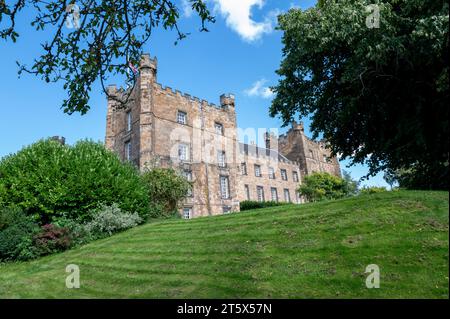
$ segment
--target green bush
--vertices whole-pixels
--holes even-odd
[[[379,193],[387,191],[385,187],[380,187],[372,186],[370,187],[364,187],[360,190],[360,194],[372,194]]]
[[[19,208],[2,208],[0,211],[0,261],[15,260],[27,260],[35,257],[39,254],[35,250],[33,244],[33,238],[39,231],[39,227],[32,217],[28,216]]]
[[[279,206],[289,204],[285,202],[267,201],[260,202],[258,201],[254,201],[246,200],[240,202],[240,210],[243,211],[260,208]]]
[[[54,225],[68,229],[70,236],[73,245],[81,245],[97,239],[107,237],[117,232],[134,227],[143,222],[143,219],[136,213],[127,213],[122,211],[117,204],[103,205],[89,214],[93,216],[92,220],[86,223],[71,219],[64,216],[55,220]]]
[[[336,199],[344,197],[348,195],[347,188],[347,184],[345,180],[339,177],[332,175],[328,173],[319,173],[317,172],[310,175],[305,176],[303,184],[299,188],[299,193],[304,196],[310,201],[318,201],[328,199]]]
[[[0,161],[0,203],[19,206],[39,218],[41,224],[51,223],[54,218],[61,216],[62,212],[66,212],[68,218],[88,221],[93,217],[88,214],[102,203],[107,204],[118,203],[121,209],[138,213],[144,218],[148,213],[148,192],[145,184],[141,179],[138,171],[130,164],[121,162],[115,154],[107,150],[102,144],[89,141],[80,141],[73,146],[63,145],[53,140],[42,140],[23,149],[15,154],[7,156]]]
[[[150,203],[150,217],[167,217],[172,215],[177,209],[179,204],[187,195],[189,190],[192,186],[189,181],[175,170],[171,168],[153,168],[148,170],[143,174],[142,179],[146,183],[148,191],[148,195]]]
[[[93,215],[93,219],[85,225],[83,225],[86,233],[90,235],[90,239],[96,239],[105,237],[110,236],[115,233],[124,230],[134,227],[141,223],[143,221],[141,217],[136,213],[127,213],[122,211],[116,203],[110,206],[104,205],[91,215]]]

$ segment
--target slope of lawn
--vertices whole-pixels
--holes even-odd
[[[448,298],[448,192],[400,191],[368,195],[342,200],[262,209],[227,215],[189,220],[169,220],[148,224],[67,252],[46,257],[32,262],[0,265],[0,298],[349,298]],[[381,287],[377,289],[366,289],[364,269],[370,264],[378,264],[381,272]],[[80,268],[81,288],[68,290],[65,285],[67,264],[77,264]]]

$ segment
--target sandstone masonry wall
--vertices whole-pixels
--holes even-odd
[[[258,200],[257,188],[262,187],[264,191],[264,200],[272,200],[272,189],[276,189],[278,201],[285,201],[285,189],[289,192],[289,201],[299,203],[303,200],[298,197],[297,190],[303,176],[315,171],[326,171],[340,176],[339,164],[335,158],[326,159],[325,155],[330,155],[325,145],[311,141],[305,136],[301,125],[295,124],[287,134],[278,138],[272,134],[266,135],[266,149],[237,142],[237,128],[234,96],[230,94],[220,96],[220,105],[216,105],[157,83],[157,60],[144,55],[141,62],[138,80],[126,107],[119,109],[114,99],[108,99],[105,146],[118,154],[121,159],[130,161],[143,171],[149,166],[174,167],[191,176],[194,185],[192,195],[183,202],[183,208],[191,208],[191,217],[214,215],[239,210],[239,202],[247,199]],[[111,85],[108,89],[109,95],[120,96],[124,91]],[[228,180],[228,197],[224,196],[220,181],[224,178]],[[180,160],[180,144],[187,148],[188,158]],[[260,165],[262,177],[255,176],[255,165]],[[186,123],[180,123],[178,116],[180,112],[185,115]],[[275,178],[269,178],[269,167],[274,168]],[[285,170],[287,180],[281,179],[281,170]],[[224,152],[224,163],[219,162],[219,155]],[[242,163],[246,164],[246,175],[242,171]],[[297,173],[298,181],[293,178]]]

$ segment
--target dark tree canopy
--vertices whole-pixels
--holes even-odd
[[[447,188],[449,177],[448,109],[449,101],[448,74],[449,70],[448,53],[449,8],[448,1],[424,0],[383,0],[379,1],[347,0],[335,1],[323,0],[315,7],[307,10],[293,9],[279,17],[279,27],[283,32],[283,59],[277,72],[281,78],[274,88],[276,95],[270,110],[271,116],[280,116],[286,125],[296,116],[313,118],[311,128],[315,137],[321,134],[330,142],[333,152],[352,159],[352,163],[368,163],[371,175],[385,169],[414,168],[416,174],[421,175],[421,188]],[[374,10],[369,3],[377,3],[379,11],[379,25],[374,24]]]
[[[62,107],[69,114],[76,112],[85,113],[89,110],[89,96],[93,83],[99,79],[106,95],[105,83],[109,76],[119,74],[126,76],[127,86],[134,87],[137,75],[129,70],[138,65],[143,51],[143,47],[150,37],[154,28],[174,29],[177,33],[177,41],[187,36],[178,28],[179,10],[179,2],[163,0],[12,0],[0,0],[0,37],[15,42],[18,37],[16,21],[19,14],[26,9],[32,12],[31,26],[38,30],[48,30],[51,36],[47,42],[42,44],[43,54],[35,59],[31,67],[19,64],[20,71],[35,74],[47,82],[62,81],[69,95],[64,101]],[[189,0],[193,10],[200,17],[201,31],[207,31],[206,24],[215,21],[203,0]],[[130,94],[125,94],[120,102],[125,103]]]

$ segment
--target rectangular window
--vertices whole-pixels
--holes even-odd
[[[186,219],[191,219],[192,217],[192,208],[183,208],[183,218]]]
[[[126,114],[126,118],[127,124],[126,123],[127,127],[126,125],[127,129],[127,132],[130,132],[132,128],[132,118],[131,111],[128,111]]]
[[[187,170],[185,171],[183,171],[183,176],[187,179],[185,180],[192,181],[192,172]]]
[[[125,143],[125,159],[128,161],[132,160],[131,159],[132,150],[131,145],[131,141],[129,141]]]
[[[187,113],[182,111],[178,111],[177,116],[177,122],[180,124],[185,124],[183,125],[187,124]]]
[[[293,171],[293,180],[294,182],[298,182],[299,181],[298,174],[296,171]]]
[[[250,200],[250,192],[249,185],[246,184],[244,187],[245,187],[246,199],[249,200]]]
[[[217,121],[214,126],[215,126],[215,130],[216,134],[221,135],[225,134],[224,133],[223,126],[221,123],[217,123]]]
[[[275,179],[275,172],[273,167],[269,167],[269,179]]]
[[[284,189],[284,196],[285,202],[290,202],[290,194],[288,189]]]
[[[260,165],[254,165],[255,175],[257,177],[261,177],[261,169]]]
[[[296,192],[296,201],[297,203],[301,203],[300,196],[299,192]]]
[[[188,161],[189,159],[189,149],[188,145],[184,144],[179,144],[178,151],[179,159],[182,161]]]
[[[247,167],[245,162],[244,162],[242,163],[241,164],[241,174],[243,175],[247,175]]]
[[[227,214],[231,213],[231,206],[223,206],[223,214]]]
[[[218,160],[218,166],[221,167],[226,167],[226,158],[225,151],[219,151],[217,152]]]
[[[190,171],[183,171],[183,175],[186,179],[187,181],[191,182],[192,180],[192,172]],[[189,197],[193,197],[193,192],[192,187],[193,187],[191,184],[188,190],[187,195]]]
[[[278,198],[277,189],[275,188],[271,188],[271,200],[277,202],[278,202]]]
[[[281,169],[281,174],[282,180],[287,181],[287,173],[285,169]]]
[[[259,202],[263,202],[264,200],[264,188],[261,186],[257,186],[257,197]]]
[[[220,176],[220,184],[221,198],[224,199],[229,199],[229,181],[227,176]]]

